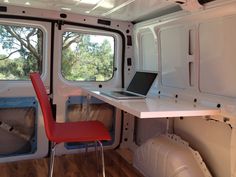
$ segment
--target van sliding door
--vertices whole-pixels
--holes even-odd
[[[29,76],[29,72],[39,72],[45,84],[49,88],[49,71],[50,65],[49,60],[50,52],[49,48],[50,44],[50,39],[51,27],[50,23],[25,20],[0,19],[0,162],[37,158],[45,156],[48,152],[48,141],[45,135],[43,120],[39,104],[38,104]]]
[[[121,74],[115,69],[121,66],[120,52],[121,38],[117,33],[98,29],[85,27],[68,25],[64,24],[58,28],[55,25],[54,57],[53,68],[53,102],[56,106],[57,121],[63,122],[70,121],[99,120],[104,123],[106,127],[110,130],[110,133],[113,138],[111,142],[106,142],[104,145],[108,147],[116,147],[119,141],[120,121],[120,112],[110,105],[94,98],[88,98],[87,94],[80,91],[80,86],[86,86],[98,89],[112,87],[121,87]],[[58,148],[57,153],[62,154],[69,152],[73,152],[84,147],[84,144],[76,142],[72,143],[63,144]]]

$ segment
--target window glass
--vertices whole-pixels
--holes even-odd
[[[111,36],[99,35],[83,34],[75,32],[65,32],[63,35],[62,58],[62,73],[63,77],[67,80],[74,81],[105,81],[109,80],[113,77],[114,53],[114,37]]]
[[[41,73],[42,69],[43,49],[42,51],[43,39],[43,33],[40,29],[32,27],[20,26],[4,25],[0,25],[0,80],[28,80],[29,78],[28,76],[30,72],[36,71]]]

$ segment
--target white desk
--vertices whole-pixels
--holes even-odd
[[[204,106],[197,104],[192,103],[185,101],[176,100],[176,99],[165,96],[157,96],[147,97],[146,99],[132,100],[117,100],[101,94],[100,93],[99,91],[95,91],[89,88],[80,88],[91,96],[92,96],[105,102],[131,114],[137,117],[142,118],[163,118],[170,117],[193,116],[198,116],[215,115],[219,115],[220,113],[220,109]]]

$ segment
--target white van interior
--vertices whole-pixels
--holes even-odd
[[[112,140],[103,142],[105,157],[105,173],[97,176],[127,177],[236,177],[236,115],[236,13],[236,0],[228,0],[87,0],[0,0],[0,170],[3,177],[48,176],[48,163],[51,143],[46,135],[43,114],[29,76],[33,72],[39,73],[47,91],[56,123],[98,120],[103,123],[109,132]],[[91,177],[97,166],[91,166],[90,157],[95,159],[93,143],[66,142],[58,144],[53,176]],[[102,95],[101,91],[120,90],[126,89],[137,71],[153,73],[157,73],[157,76],[145,99],[119,100]]]

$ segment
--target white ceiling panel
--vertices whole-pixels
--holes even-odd
[[[151,13],[156,12],[166,7],[170,7],[175,6],[175,4],[167,2],[168,1],[158,0],[135,0],[135,1],[129,4],[128,5],[116,10],[109,14],[105,14],[106,17],[111,18],[115,18],[119,17],[120,20],[125,20],[134,21],[138,19]]]
[[[168,8],[176,5],[172,3],[164,0],[106,0],[0,0],[1,5],[16,5],[21,6],[38,8],[55,10],[60,11],[68,11],[85,15],[91,15],[101,17],[114,19],[128,21],[134,21],[143,17],[149,14],[160,11],[164,8]]]

